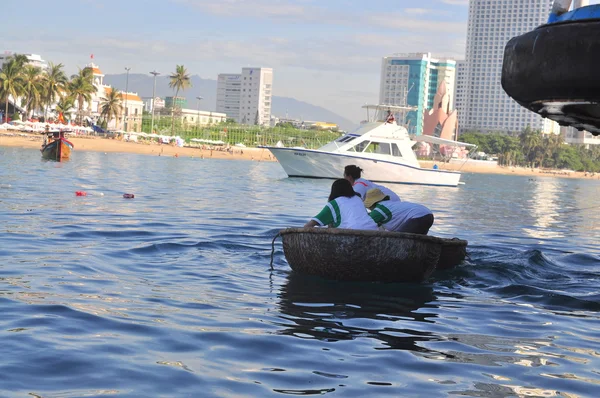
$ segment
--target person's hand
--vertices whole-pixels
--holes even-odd
[[[318,226],[318,223],[316,221],[312,220],[308,221],[304,226],[304,228],[312,228]]]

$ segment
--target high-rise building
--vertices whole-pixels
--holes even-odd
[[[239,113],[240,109],[241,76],[242,74],[219,74],[217,82],[217,94],[216,111],[227,115],[227,118],[232,118],[238,123],[240,123]]]
[[[458,60],[456,64],[456,81],[454,93],[455,104],[455,108],[457,111],[459,122],[461,119],[461,113],[465,112],[466,90],[466,79],[467,65],[466,61],[462,60]]]
[[[408,106],[415,106],[418,110],[408,112],[406,116],[398,115],[398,119],[406,122],[409,133],[418,135],[422,134],[423,124],[423,111],[433,108],[433,101],[439,85],[444,80],[448,92],[454,94],[456,61],[449,59],[437,59],[432,57],[431,53],[412,53],[410,54],[397,54],[383,58],[382,62],[380,82],[380,94],[379,103],[387,105]],[[454,97],[450,95],[450,109],[454,108]]]
[[[271,117],[273,73],[271,68],[249,68],[243,68],[241,74],[220,74],[218,79],[217,90],[217,111],[225,113],[231,118],[233,118],[239,123],[246,124],[269,125]]]
[[[469,7],[465,68],[460,78],[465,79],[458,82],[456,96],[461,97],[458,101],[459,130],[462,132],[471,130],[484,131],[502,131],[513,132],[520,131],[528,126],[535,130],[541,130],[548,133],[559,133],[558,124],[548,119],[543,119],[536,114],[520,106],[505,93],[501,85],[501,74],[505,44],[513,37],[534,29],[547,21],[554,0],[470,0]]]

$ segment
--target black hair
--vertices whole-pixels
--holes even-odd
[[[331,201],[337,198],[342,197],[352,197],[357,195],[353,188],[351,183],[345,179],[338,179],[333,182],[330,195],[328,201]]]
[[[361,174],[364,170],[355,165],[349,165],[345,167],[344,171],[344,175],[351,176],[354,180],[361,178]]]

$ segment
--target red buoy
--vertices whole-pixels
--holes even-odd
[[[84,191],[77,191],[75,192],[76,196],[87,196],[87,193]]]
[[[130,194],[126,193],[127,194],[123,194],[123,198],[130,199],[134,198],[135,197],[134,194]]]

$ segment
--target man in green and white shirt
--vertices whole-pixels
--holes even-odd
[[[426,207],[422,205],[410,202],[392,201],[380,189],[372,189],[367,192],[364,203],[365,207],[371,209],[370,216],[376,224],[389,231],[414,233],[426,235],[434,221],[434,217],[431,211]]]

